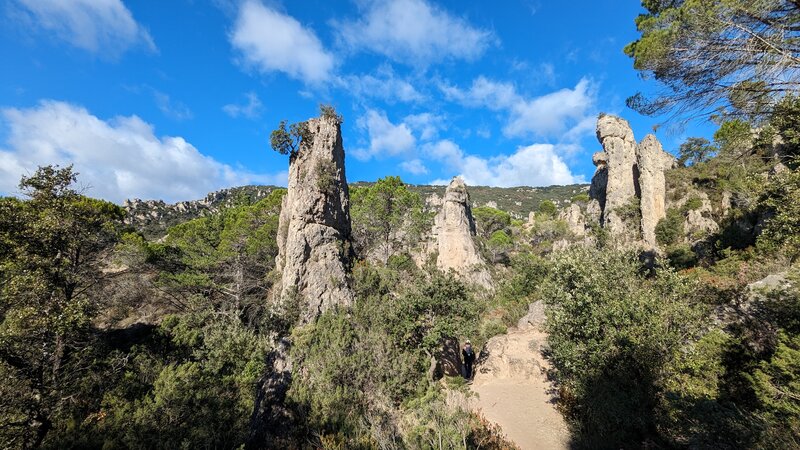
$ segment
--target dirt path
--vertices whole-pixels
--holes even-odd
[[[491,339],[486,346],[488,357],[479,364],[471,388],[479,396],[474,405],[488,420],[499,425],[508,438],[524,450],[569,449],[570,435],[563,417],[555,408],[554,387],[546,378],[545,373],[549,366],[539,350],[546,341],[546,334],[540,331],[536,323],[532,324],[524,319],[518,328],[510,329],[508,333]]]

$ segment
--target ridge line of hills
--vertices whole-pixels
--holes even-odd
[[[168,203],[162,200],[127,199],[122,205],[128,214],[126,223],[139,229],[149,238],[155,238],[163,236],[168,228],[191,219],[204,216],[235,205],[254,203],[267,196],[276,189],[284,189],[277,186],[248,185],[223,189],[209,193],[202,199]],[[549,200],[559,207],[569,204],[574,196],[588,191],[589,184],[557,185],[542,187],[519,186],[506,188],[483,186],[469,186],[472,207],[489,206],[508,212],[515,219],[526,219],[529,213],[536,210],[542,201]],[[420,185],[406,184],[409,190],[420,195],[429,207],[436,207],[436,196],[441,199],[447,186],[441,185]],[[370,186],[373,182],[360,181],[348,184],[352,188]]]

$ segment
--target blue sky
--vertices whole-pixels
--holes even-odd
[[[642,80],[621,48],[637,36],[633,20],[642,10],[638,1],[604,0],[556,2],[537,0],[476,1],[392,0],[169,0],[0,0],[0,60],[5,62],[0,74],[0,193],[15,194],[19,177],[46,163],[75,164],[87,194],[119,202],[127,198],[156,198],[172,201],[200,198],[211,190],[245,184],[285,184],[288,159],[269,149],[269,134],[281,119],[300,121],[316,115],[318,103],[332,103],[345,118],[343,126],[348,181],[371,181],[390,174],[414,184],[440,183],[460,174],[469,184],[501,186],[566,184],[589,181],[594,171],[590,155],[599,149],[593,130],[598,112],[618,114],[630,121],[639,140],[664,118],[643,117],[625,107],[624,99],[638,91],[652,92],[660,88],[653,80]],[[674,151],[686,136],[710,136],[710,125],[697,123],[669,132],[657,132],[667,151]]]

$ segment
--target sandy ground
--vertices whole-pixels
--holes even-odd
[[[563,417],[555,408],[554,387],[546,378],[545,372],[548,368],[548,363],[542,356],[539,349],[545,341],[546,335],[532,327],[524,329],[511,329],[508,334],[493,338],[485,347],[490,356],[479,365],[471,389],[479,395],[473,406],[490,421],[499,425],[508,438],[524,450],[569,449],[570,435]]]

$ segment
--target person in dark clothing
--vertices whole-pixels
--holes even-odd
[[[468,380],[472,378],[473,365],[475,358],[475,354],[470,341],[467,341],[464,346],[462,350],[462,356],[464,367],[464,378]]]

